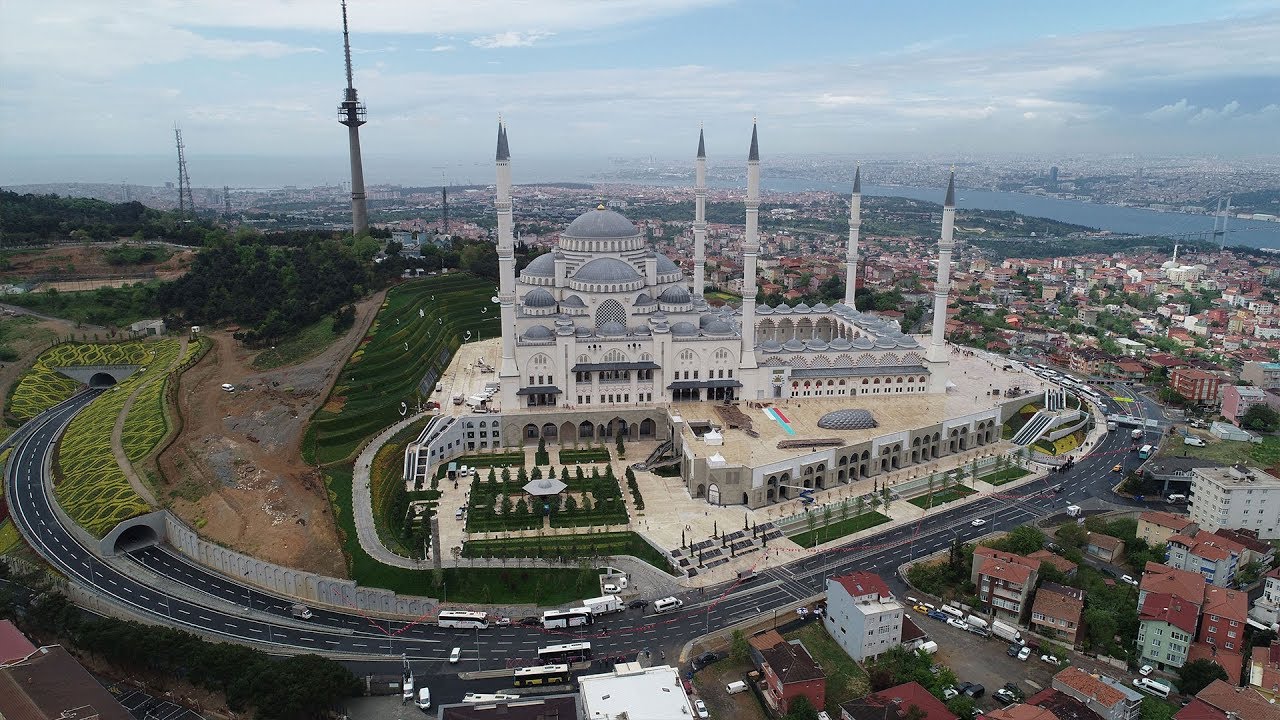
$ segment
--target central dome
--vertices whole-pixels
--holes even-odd
[[[579,216],[562,232],[563,236],[582,239],[628,238],[638,236],[639,232],[637,228],[621,214],[606,208],[602,205]]]
[[[574,274],[572,278],[576,281],[588,283],[625,283],[640,279],[639,275],[633,267],[625,262],[616,258],[608,257],[600,257],[583,264]]]

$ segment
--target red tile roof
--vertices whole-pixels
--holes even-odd
[[[0,620],[0,664],[24,658],[34,652],[36,648],[16,627],[10,620]]]
[[[851,574],[832,578],[838,583],[854,598],[874,594],[884,597],[890,597],[892,594],[883,580],[878,575],[863,571],[858,571]]]
[[[1140,610],[1139,617],[1140,621],[1163,621],[1194,636],[1196,629],[1198,614],[1196,606],[1169,593],[1148,593]]]
[[[1103,706],[1110,708],[1125,700],[1126,696],[1113,687],[1105,683],[1079,668],[1072,666],[1059,672],[1053,679],[1074,690],[1083,697],[1094,698]]]
[[[912,706],[916,706],[925,713],[924,720],[958,720],[957,716],[950,712],[945,705],[917,682],[912,681],[842,704],[841,708],[856,720],[896,720]]]
[[[1206,659],[1219,665],[1227,673],[1229,681],[1234,685],[1239,685],[1243,662],[1243,653],[1228,651],[1203,642],[1194,642],[1188,647],[1187,662],[1192,662],[1199,659]]]
[[[1141,590],[1145,592],[1168,593],[1199,606],[1203,604],[1205,591],[1207,583],[1203,576],[1197,573],[1176,569],[1156,562],[1148,562],[1144,569],[1140,585]]]
[[[995,558],[988,558],[983,560],[979,570],[979,575],[985,575],[1021,585],[1027,583],[1033,570],[1025,565],[1006,562]]]
[[[1160,511],[1145,511],[1140,514],[1139,519],[1145,521],[1164,527],[1171,529],[1175,532],[1180,532],[1195,523],[1185,516],[1177,515],[1171,513]]]
[[[1209,586],[1206,590],[1205,602],[1201,610],[1202,614],[1209,614],[1236,620],[1242,623],[1246,622],[1248,609],[1248,598],[1247,593],[1215,586]]]
[[[1040,562],[1048,562],[1065,575],[1077,570],[1077,564],[1061,556],[1046,550],[1042,549],[1032,553],[1025,557]]]
[[[1280,706],[1272,705],[1260,694],[1251,688],[1236,688],[1221,680],[1216,680],[1195,696],[1200,700],[1224,712],[1232,712],[1243,720],[1280,720]]]

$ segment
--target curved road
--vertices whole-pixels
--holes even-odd
[[[122,572],[95,557],[60,522],[50,503],[46,479],[55,442],[72,417],[98,394],[89,390],[33,420],[31,431],[15,449],[4,480],[14,519],[32,546],[49,562],[75,582],[136,613],[191,630],[296,651],[369,659],[406,656],[431,672],[500,668],[533,662],[538,647],[581,639],[590,640],[596,657],[632,655],[645,648],[675,652],[688,639],[820,593],[828,576],[863,569],[891,578],[904,559],[942,549],[956,539],[964,541],[999,530],[1008,530],[1092,496],[1115,504],[1128,502],[1109,491],[1118,477],[1110,469],[1117,461],[1131,467],[1138,463],[1126,432],[1109,433],[1068,473],[1050,474],[1046,479],[931,515],[916,523],[902,526],[761,573],[748,583],[708,588],[705,599],[688,592],[682,612],[657,616],[631,611],[606,617],[584,632],[496,626],[480,632],[439,628],[425,622],[386,621],[351,612],[315,608],[312,620],[302,621],[289,616],[290,599],[256,589],[206,569],[163,547],[149,547],[130,553],[123,566],[136,562],[138,573]],[[452,647],[462,648],[461,664],[445,664]],[[1067,486],[1062,494],[1053,494],[1048,488],[1060,482]],[[971,520],[981,517],[988,523],[973,528]]]

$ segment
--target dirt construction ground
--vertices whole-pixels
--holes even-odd
[[[172,509],[210,540],[267,561],[337,577],[346,577],[347,571],[326,493],[318,471],[302,462],[299,449],[306,422],[328,392],[335,375],[367,329],[385,294],[380,293],[358,304],[356,322],[348,334],[315,358],[295,365],[257,373],[250,368],[254,354],[225,332],[209,333],[216,344],[199,364],[182,375],[178,399],[185,425],[178,439],[158,458],[164,472],[174,485],[157,494],[172,499]],[[233,393],[221,389],[224,382],[235,386]]]

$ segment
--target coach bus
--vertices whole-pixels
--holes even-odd
[[[437,618],[437,625],[442,628],[487,629],[489,624],[487,613],[472,611],[441,611]]]
[[[547,611],[543,613],[542,624],[545,629],[566,628],[587,625],[594,622],[594,616],[589,609],[580,607],[567,610],[559,610]]]
[[[570,667],[566,664],[549,664],[551,665],[534,666],[519,668],[514,671],[513,683],[515,687],[523,687],[567,683],[570,679]]]
[[[588,660],[592,658],[590,642],[578,642],[551,646],[539,649],[538,654],[539,660],[542,665],[562,664]]]

